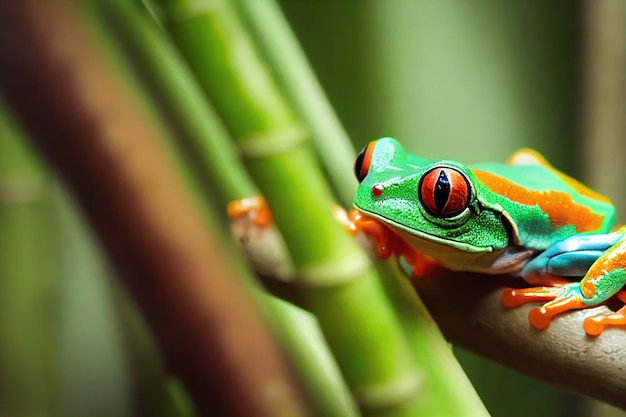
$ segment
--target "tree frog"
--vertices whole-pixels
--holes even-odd
[[[349,229],[353,232],[361,230],[374,239],[377,253],[382,259],[395,254],[413,275],[422,275],[432,259],[449,270],[478,272],[488,274],[512,274],[521,276],[529,283],[538,287],[506,290],[502,297],[504,305],[510,308],[532,302],[546,302],[541,306],[530,311],[529,323],[539,330],[546,329],[555,315],[568,310],[585,308],[603,303],[615,295],[626,304],[626,291],[621,290],[626,282],[626,226],[611,232],[616,212],[608,199],[555,169],[539,154],[530,150],[517,151],[506,164],[486,163],[469,166],[446,160],[432,161],[407,153],[396,139],[384,138],[369,143],[356,158],[354,169],[360,183],[354,201],[355,210],[349,213]],[[599,335],[607,325],[626,325],[626,307],[612,314],[591,317],[585,320],[584,329],[588,335]]]

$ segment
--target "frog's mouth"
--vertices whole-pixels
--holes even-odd
[[[452,249],[453,250],[476,254],[493,252],[494,248],[491,246],[482,247],[463,242],[460,242],[444,238],[409,228],[386,217],[379,214],[356,208],[367,216],[381,221],[394,232],[399,235],[409,243],[420,249],[424,249],[425,254],[432,251],[424,248],[424,241],[444,246],[446,248],[440,248],[435,252],[448,252]]]
[[[384,225],[418,251],[435,259],[443,266],[450,270],[461,271],[469,271],[493,274],[518,274],[521,269],[530,258],[535,255],[535,251],[515,245],[500,249],[490,246],[482,247],[446,239],[426,233],[410,229],[386,217],[373,213],[361,211],[367,216],[381,221]]]

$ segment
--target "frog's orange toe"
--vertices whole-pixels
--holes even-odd
[[[626,307],[623,308],[613,313],[595,316],[585,319],[583,326],[586,333],[590,336],[599,336],[604,331],[607,326],[626,326]]]
[[[229,202],[227,206],[227,216],[231,219],[236,219],[247,215],[251,216],[253,223],[260,227],[267,227],[272,221],[272,216],[263,197],[257,196],[253,196]]]
[[[514,308],[532,302],[544,302],[554,300],[562,291],[556,287],[538,287],[534,288],[516,289],[512,288],[506,289],[502,294],[501,299],[504,306],[508,308]]]
[[[583,324],[583,327],[587,335],[592,336],[598,336],[604,331],[605,327],[603,320],[603,316],[597,316],[593,317],[586,318]]]
[[[563,287],[536,287],[538,288],[514,289],[506,289],[502,295],[502,302],[505,307],[512,308],[524,304],[532,302],[546,302],[543,306],[530,310],[528,318],[529,322],[536,330],[544,330],[548,328],[552,320],[556,315],[569,310],[582,308],[586,307],[582,304],[580,297],[576,295],[568,295]]]
[[[553,317],[548,310],[542,307],[538,307],[533,309],[529,312],[528,319],[530,324],[537,330],[542,331],[547,329],[551,323]]]
[[[269,226],[272,222],[273,218],[271,212],[266,208],[262,209],[259,209],[255,214],[253,217],[253,221],[257,226],[261,227],[265,227]]]
[[[529,314],[529,321],[532,326],[539,330],[545,330],[549,325],[553,317],[563,312],[576,309],[585,308],[585,306],[577,295],[570,295],[566,296],[560,296],[538,308],[533,309]]]
[[[501,298],[503,304],[507,308],[513,308],[517,307],[526,303],[523,297],[518,296],[518,290],[513,288],[509,288],[503,291]]]

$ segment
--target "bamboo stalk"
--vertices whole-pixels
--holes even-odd
[[[47,158],[68,184],[98,235],[104,247],[146,318],[170,369],[182,379],[202,415],[263,416],[299,416],[307,414],[280,353],[236,277],[240,273],[230,265],[222,244],[211,235],[191,202],[154,129],[139,110],[127,89],[108,69],[108,64],[89,31],[82,23],[72,3],[65,1],[3,1],[0,6],[0,90],[31,135],[30,139]],[[16,52],[15,39],[20,39],[19,48],[29,50],[28,55]]]
[[[311,131],[314,143],[337,196],[345,206],[351,206],[356,184],[352,168],[354,153],[348,138],[311,70],[306,58],[275,0],[244,1],[239,0],[234,3],[255,36],[254,40],[258,43],[267,62],[290,102]],[[428,345],[445,352],[447,344],[436,328],[430,325],[432,319],[404,276],[399,276],[390,268],[379,268],[387,294],[393,299],[402,325],[421,366],[427,369],[428,377],[439,381],[434,384],[446,385],[445,380],[454,380],[458,388],[448,401],[456,402],[459,408],[474,409],[484,409],[467,377],[452,355],[446,354],[433,355],[421,347]],[[429,401],[427,396],[422,401]]]
[[[347,381],[365,415],[395,416],[402,415],[484,415],[484,410],[478,402],[464,405],[448,401],[454,388],[425,381],[418,372],[394,312],[383,292],[375,273],[371,270],[362,254],[330,215],[331,194],[305,141],[303,131],[268,71],[263,65],[249,38],[228,2],[212,2],[210,8],[203,7],[204,3],[193,1],[160,1],[165,16],[164,25],[238,143],[246,161],[247,167],[269,204],[276,222],[285,238],[298,271],[298,281],[304,288],[306,305],[316,316]],[[440,401],[422,401],[429,396]]]
[[[126,415],[132,412],[132,396],[135,392],[124,346],[119,312],[112,300],[114,293],[109,281],[109,271],[99,254],[90,234],[68,195],[56,184],[52,212],[58,225],[56,236],[59,248],[54,262],[62,272],[62,279],[55,281],[59,295],[56,305],[60,322],[56,329],[58,351],[55,360],[59,368],[59,377],[55,384],[55,393],[59,400],[60,416],[101,415]],[[98,386],[98,390],[90,389],[92,385]]]
[[[306,397],[315,416],[358,417],[360,414],[339,372],[337,365],[326,344],[315,317],[310,314],[272,296],[265,295],[266,307],[272,310],[277,337],[302,379]]]
[[[137,4],[116,0],[110,2],[105,0],[99,4],[107,17],[108,26],[120,37],[120,46],[126,49],[126,58],[132,61],[142,80],[147,86],[153,101],[159,106],[160,113],[172,128],[180,148],[199,168],[195,172],[217,192],[211,194],[212,204],[217,207],[223,207],[230,201],[258,194],[255,186],[242,168],[235,167],[243,167],[236,148],[232,143],[228,133],[206,97],[202,93],[196,81],[185,64],[153,20]]]
[[[234,2],[254,35],[254,39],[258,44],[268,64],[293,108],[306,125],[311,134],[315,146],[322,163],[340,203],[345,207],[350,207],[358,183],[352,171],[352,164],[345,162],[354,160],[355,153],[348,136],[333,110],[281,10],[276,0],[260,0],[256,1],[238,0]]]
[[[0,102],[0,341],[0,415],[17,416],[56,415],[59,409],[54,385],[58,377],[56,362],[58,351],[54,342],[57,336],[58,317],[53,307],[59,301],[56,282],[61,272],[53,262],[58,245],[56,240],[55,219],[51,213],[52,201],[51,185],[40,162],[25,143],[23,135],[7,112],[5,106]]]
[[[207,204],[223,208],[229,200],[253,195],[254,186],[246,175],[241,163],[226,132],[196,84],[195,80],[165,35],[151,18],[134,4],[123,1],[107,1],[100,4],[108,23],[119,36],[119,44],[124,47],[127,59],[131,60],[147,85],[153,98],[178,135],[178,142],[183,150],[191,151],[189,156],[199,155],[196,173],[210,181],[211,193],[205,193]],[[274,298],[261,295],[255,298],[263,305],[273,331],[301,379],[304,393],[315,415],[353,417],[356,412],[343,382],[314,321],[306,314]],[[254,294],[262,293],[255,288]]]
[[[330,215],[330,193],[322,181],[313,158],[306,147],[301,147],[306,133],[298,124],[265,69],[261,67],[252,45],[240,25],[230,3],[218,3],[210,10],[194,9],[194,2],[162,2],[167,15],[166,27],[201,84],[211,98],[246,157],[247,166],[269,204],[275,220],[289,247],[300,278],[308,284],[306,297],[311,310],[315,313],[344,376],[365,413],[379,407],[377,393],[370,395],[378,386],[380,391],[389,390],[391,395],[400,390],[399,401],[412,403],[418,379],[390,307],[384,300],[373,275],[366,271],[367,261]],[[340,307],[343,312],[344,320],[337,320],[336,313]],[[372,323],[377,323],[376,331],[371,330]],[[366,369],[356,358],[368,364]],[[363,305],[363,300],[368,300],[368,306]]]

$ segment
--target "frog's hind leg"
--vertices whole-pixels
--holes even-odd
[[[507,289],[502,296],[503,304],[508,308],[513,308],[531,302],[542,302],[551,301],[562,296],[567,287],[572,285],[572,280],[564,277],[583,277],[596,260],[601,257],[604,252],[618,241],[619,237],[604,235],[573,236],[552,246],[529,262],[520,273],[525,281],[536,287],[523,289]],[[572,301],[573,305],[578,305],[574,297]],[[564,306],[559,304],[559,310]]]
[[[532,309],[529,315],[529,323],[539,330],[547,328],[555,315],[568,310],[585,308],[602,304],[619,292],[626,282],[626,239],[622,238],[619,242],[606,251],[591,267],[581,281],[565,285],[566,291],[562,293],[553,300],[539,308]],[[626,308],[609,315],[605,318],[586,320],[584,327],[587,334],[596,336],[601,334],[606,324],[617,324],[626,323],[624,316]],[[619,299],[624,300],[624,294]]]
[[[518,290],[512,289],[505,291],[502,297],[503,304],[507,307],[514,307],[531,302],[548,302],[541,307],[533,309],[529,314],[529,323],[539,330],[546,329],[555,315],[569,310],[585,308],[601,304],[617,293],[626,284],[626,239],[623,228],[618,233],[594,235],[582,235],[574,236],[556,244],[528,263],[522,272],[522,276],[530,283],[540,283],[548,277],[544,284],[548,286]],[[599,334],[606,323],[620,323],[618,316],[626,313],[626,309],[612,318],[598,319],[596,324],[592,319],[584,327],[589,334]],[[558,277],[568,277],[585,276],[580,282],[559,283]],[[550,277],[554,275],[558,278],[553,283]]]
[[[620,241],[620,242],[609,249],[592,267],[586,276],[581,282],[580,286],[583,294],[590,299],[596,299],[601,298],[606,300],[611,296],[616,293],[618,298],[626,304],[626,291],[620,290],[626,283],[626,237]],[[584,328],[587,334],[591,336],[597,336],[602,333],[606,326],[615,326],[626,325],[626,305],[619,310],[613,313],[587,318],[584,323]]]

